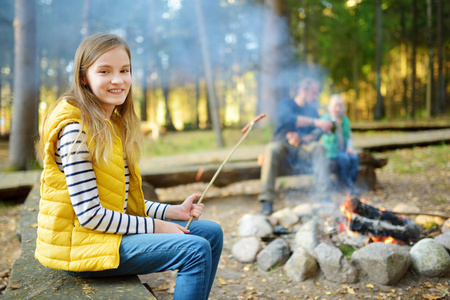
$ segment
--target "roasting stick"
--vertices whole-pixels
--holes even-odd
[[[207,186],[204,191],[201,197],[198,201],[197,204],[201,203],[206,193],[214,182],[216,178],[221,171],[224,166],[228,161],[234,152],[249,133],[255,123],[266,116],[265,114],[261,114],[258,116],[250,122],[242,129],[242,133],[245,133],[234,147],[220,166]],[[185,228],[188,229],[193,219],[193,216],[191,216]]]

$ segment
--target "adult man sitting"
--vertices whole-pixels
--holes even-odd
[[[317,110],[318,104],[318,97],[320,93],[320,82],[313,78],[307,78],[300,81],[296,90],[297,92],[294,98],[285,99],[279,102],[277,108],[273,140],[266,147],[264,155],[264,161],[261,171],[261,192],[258,197],[258,200],[263,203],[261,213],[267,215],[272,214],[273,210],[273,203],[276,198],[275,185],[276,177],[287,172],[292,173],[299,173],[300,171],[313,172],[315,179],[315,196],[321,201],[329,201],[330,199],[328,188],[329,184],[328,175],[329,175],[328,164],[324,149],[320,144],[316,142],[320,136],[313,135],[313,131],[318,128],[326,132],[332,128],[332,122],[319,119],[319,114]]]

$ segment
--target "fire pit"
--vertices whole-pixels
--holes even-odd
[[[425,234],[421,228],[412,221],[402,217],[393,212],[387,211],[383,208],[377,208],[368,204],[364,199],[353,198],[349,198],[346,202],[340,206],[340,210],[347,218],[347,229],[370,237],[371,241],[376,242],[380,242],[400,244],[413,244],[425,236]]]

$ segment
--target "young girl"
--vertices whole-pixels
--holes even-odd
[[[141,137],[139,121],[134,111],[131,88],[131,59],[129,47],[122,38],[111,34],[96,34],[83,41],[77,50],[74,63],[74,81],[69,91],[59,99],[44,121],[41,138],[41,149],[43,153],[44,167],[41,179],[41,194],[37,243],[35,256],[44,266],[65,271],[72,275],[93,277],[144,274],[178,269],[174,299],[207,299],[213,283],[222,249],[223,235],[221,227],[214,222],[197,220],[203,211],[203,204],[193,204],[201,196],[193,193],[180,205],[168,205],[144,200],[141,186],[142,182],[138,165]],[[187,231],[184,226],[192,215],[194,220]]]
[[[338,168],[339,179],[345,183],[352,194],[356,193],[355,184],[358,171],[359,159],[353,148],[352,135],[350,127],[350,121],[345,114],[346,109],[344,101],[339,95],[335,94],[330,97],[328,108],[328,113],[321,118],[333,121],[334,125],[332,130],[322,135],[323,144],[329,159],[336,161]]]

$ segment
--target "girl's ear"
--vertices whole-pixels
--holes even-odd
[[[86,77],[84,76],[81,77],[80,75],[81,78],[80,79],[82,85],[87,86],[88,83]]]

